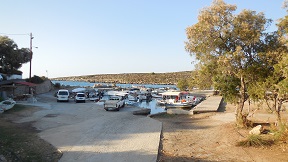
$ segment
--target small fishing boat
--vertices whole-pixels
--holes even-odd
[[[188,92],[170,91],[166,91],[168,92],[161,93],[162,97],[162,100],[160,100],[156,103],[159,105],[163,105],[164,104],[166,109],[173,108],[192,108],[194,101],[195,96],[190,96]]]
[[[6,100],[5,100],[1,102],[0,103],[0,113],[8,110],[12,108],[13,108],[16,103],[14,100],[10,99]]]

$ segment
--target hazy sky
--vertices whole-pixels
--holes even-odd
[[[193,70],[195,66],[190,62],[194,61],[185,50],[184,45],[184,41],[186,41],[185,28],[197,23],[197,18],[199,11],[203,8],[211,5],[212,0],[48,0],[0,0],[1,7],[0,12],[1,18],[0,35],[6,35],[15,41],[19,48],[29,48],[30,44],[30,40],[29,33],[34,34],[33,45],[39,48],[33,48],[32,75],[47,76],[50,78],[57,77],[100,74],[168,72],[186,71]],[[284,0],[225,0],[226,3],[237,5],[237,13],[244,9],[249,9],[265,13],[266,17],[272,19],[274,22],[283,17],[287,13],[281,8]],[[29,77],[29,62],[20,69],[23,71],[23,78]],[[276,30],[275,24],[270,27],[271,32]]]

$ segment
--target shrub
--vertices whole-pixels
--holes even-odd
[[[61,84],[57,82],[57,83],[54,84],[54,87],[60,89],[61,85]]]
[[[42,83],[46,80],[38,76],[34,75],[34,76],[30,78],[32,79],[27,78],[29,79],[26,79],[26,81],[37,84],[38,84]]]
[[[249,135],[246,139],[237,143],[237,146],[251,147],[268,146],[272,146],[270,145],[274,144],[274,139],[271,137],[267,137],[266,139],[264,138],[260,135]]]
[[[276,126],[272,131],[275,137],[275,140],[278,142],[288,143],[288,126],[284,124],[281,125],[277,128]]]

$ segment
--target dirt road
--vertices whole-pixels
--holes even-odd
[[[288,161],[288,144],[286,143],[281,144],[270,147],[260,147],[256,148],[250,147],[240,147],[236,146],[237,142],[245,139],[248,135],[249,129],[238,129],[234,122],[235,120],[234,105],[226,105],[226,112],[220,112],[197,114],[192,116],[184,115],[167,115],[154,116],[153,118],[163,122],[163,132],[161,140],[161,145],[159,159],[160,162],[170,162],[179,161],[183,162],[198,161],[210,161],[249,162],[269,162],[273,161],[277,162]]]

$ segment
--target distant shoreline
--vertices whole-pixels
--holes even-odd
[[[93,75],[77,76],[65,77],[51,78],[51,80],[60,81],[78,81],[82,82],[99,83],[104,83],[117,84],[115,83],[122,84],[149,84],[170,85],[176,85],[179,80],[185,78],[191,78],[192,76],[192,71],[182,71],[184,72],[179,72],[159,73],[133,73],[113,74],[101,74]]]

